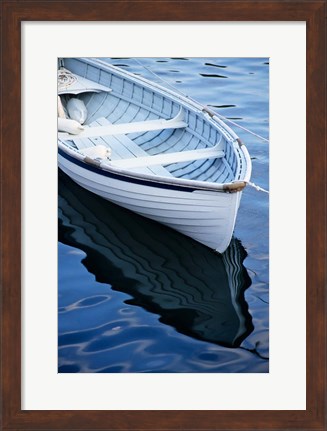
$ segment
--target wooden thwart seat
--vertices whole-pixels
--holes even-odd
[[[187,127],[187,123],[183,121],[184,115],[183,111],[181,109],[176,117],[168,120],[160,119],[136,122],[119,124],[110,124],[110,123],[96,127],[87,128],[76,136],[79,138],[90,138],[107,136],[116,135],[139,132],[143,132],[159,130],[170,129],[183,128]],[[59,133],[59,139],[71,139],[72,136],[67,133]]]
[[[198,160],[201,159],[222,158],[225,154],[224,151],[220,150],[216,147],[195,150],[171,153],[161,154],[149,156],[150,155],[134,158],[124,159],[118,160],[111,162],[111,165],[126,169],[131,169],[139,167],[148,167],[158,165],[166,165],[174,163]]]

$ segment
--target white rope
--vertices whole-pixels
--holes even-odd
[[[77,78],[69,71],[65,69],[59,69],[58,72],[58,88],[61,90],[66,88],[71,85],[75,82]]]
[[[255,183],[248,181],[247,184],[248,185],[253,188],[257,190],[258,191],[259,191],[269,194],[269,191],[266,190],[256,185]]]
[[[264,141],[269,143],[269,140],[265,138],[258,134],[257,134],[233,121],[214,111],[217,116],[225,121],[226,121],[243,130],[254,136],[255,136]]]

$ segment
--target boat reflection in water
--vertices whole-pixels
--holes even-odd
[[[160,316],[160,321],[175,328],[179,332],[194,338],[229,347],[238,347],[253,330],[252,320],[243,293],[251,284],[250,278],[243,264],[246,253],[238,239],[233,239],[227,250],[221,255],[198,243],[164,226],[146,219],[111,203],[83,189],[73,182],[64,174],[59,171],[59,241],[84,251],[86,255],[82,262],[90,273],[94,274],[98,282],[110,284],[112,289],[127,293],[132,297],[127,303],[139,306]]]

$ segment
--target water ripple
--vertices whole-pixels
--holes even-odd
[[[200,76],[207,78],[228,78],[228,77],[223,75],[213,74],[200,73]]]

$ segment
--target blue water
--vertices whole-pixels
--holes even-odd
[[[59,177],[59,239],[58,246],[59,268],[58,297],[58,371],[63,373],[90,372],[116,373],[125,372],[160,372],[173,373],[184,372],[263,373],[269,371],[268,325],[269,321],[269,221],[268,217],[269,195],[247,187],[243,194],[231,247],[221,256],[205,247],[167,228],[116,206],[82,189],[60,172]],[[223,116],[268,139],[269,117],[268,107],[269,61],[265,58],[165,58],[149,59],[106,59],[106,61],[159,82],[158,77],[184,93],[215,110]],[[253,165],[252,181],[269,190],[269,143],[240,129],[232,127],[248,147]]]

